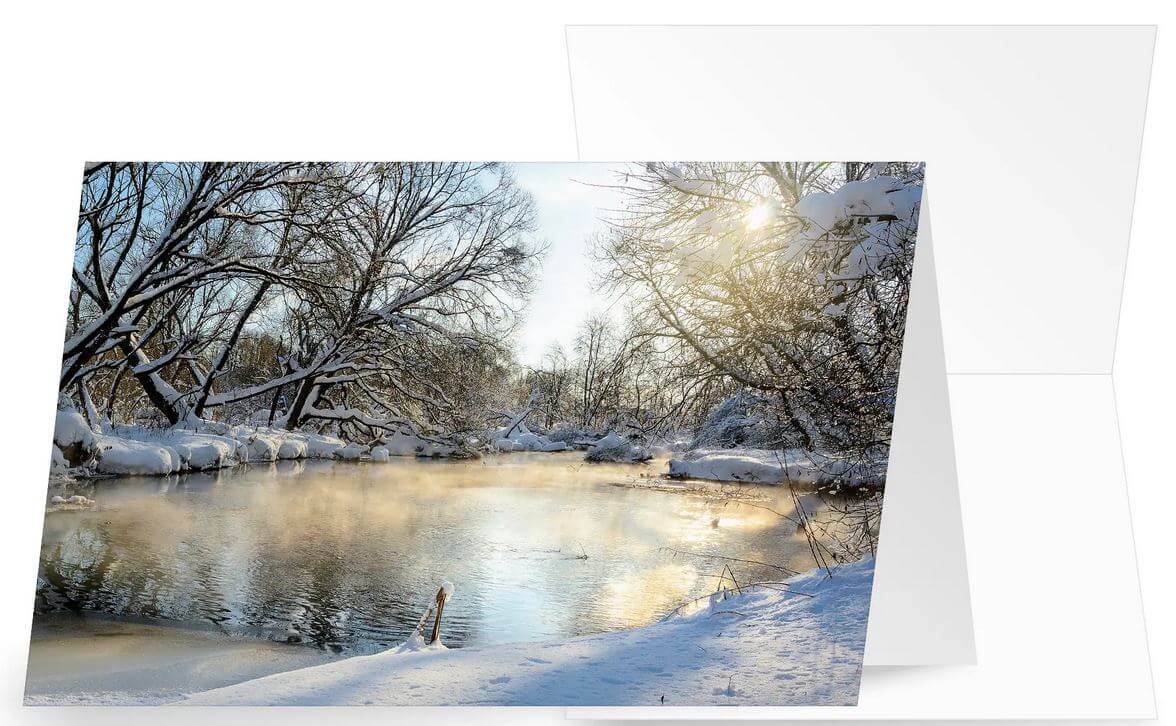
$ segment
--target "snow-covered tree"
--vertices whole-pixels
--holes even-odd
[[[636,167],[619,182],[629,201],[597,246],[606,282],[629,300],[649,335],[668,342],[682,353],[680,373],[698,376],[717,375],[774,400],[789,437],[780,445],[857,454],[876,461],[888,446],[909,289],[922,178],[922,166],[904,164],[764,163],[649,165]]]
[[[538,247],[531,242],[532,204],[503,167],[493,164],[425,163],[350,164],[103,164],[86,166],[60,389],[84,399],[99,388],[106,394],[108,416],[134,388],[169,424],[222,409],[271,406],[275,424],[296,427],[312,422],[351,427],[371,435],[440,424],[454,425],[459,406],[446,388],[460,383],[462,358],[486,359],[488,350],[497,351],[528,288]]]

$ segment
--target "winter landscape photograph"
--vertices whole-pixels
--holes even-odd
[[[95,162],[83,168],[33,614],[25,703],[33,705],[845,706],[857,703],[875,558],[881,518],[923,183],[921,162],[557,163]]]

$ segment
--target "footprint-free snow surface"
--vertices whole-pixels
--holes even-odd
[[[819,570],[793,579],[785,589],[760,587],[704,602],[697,610],[642,627],[557,642],[454,649],[440,647],[406,648],[280,673],[188,696],[178,703],[186,705],[656,705],[853,705],[857,702],[873,570],[873,559],[841,567],[831,579]]]

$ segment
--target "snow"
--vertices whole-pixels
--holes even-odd
[[[266,426],[270,420],[271,416],[271,412],[270,409],[259,409],[249,416],[250,423],[260,426]]]
[[[839,461],[815,463],[812,456],[800,450],[781,451],[756,449],[702,449],[689,452],[681,458],[668,461],[669,477],[732,481],[771,483],[788,482],[819,485],[833,483],[845,468]]]
[[[56,417],[54,435],[54,442],[59,449],[65,449],[72,445],[79,445],[87,449],[93,445],[94,434],[80,413],[73,411],[58,410]]]
[[[844,279],[883,274],[891,258],[903,254],[903,250],[887,241],[886,224],[895,220],[910,222],[919,203],[922,189],[919,185],[906,184],[895,177],[876,175],[868,179],[848,182],[832,193],[816,192],[803,196],[794,206],[794,214],[805,222],[806,228],[782,253],[784,262],[790,262],[802,255],[826,234],[849,220],[854,220],[864,223],[867,234],[864,240],[858,242],[845,258],[839,271],[839,278]]]
[[[402,431],[397,431],[383,439],[383,448],[386,448],[390,456],[419,456],[423,457],[446,456],[451,456],[458,452],[456,448],[423,438],[413,433],[406,433]]]
[[[770,410],[763,396],[745,390],[727,397],[709,411],[701,426],[695,431],[686,449],[763,448],[782,438],[782,433],[769,417],[765,417],[765,410]]]
[[[431,643],[427,643],[422,635],[418,632],[414,632],[406,641],[391,650],[392,653],[399,654],[414,653],[424,651],[446,651],[449,649],[439,639],[435,642]]]
[[[363,457],[368,451],[367,446],[352,443],[334,451],[333,456],[338,459],[348,461],[356,461]]]
[[[306,441],[296,438],[287,438],[281,442],[278,452],[278,458],[283,460],[307,458],[307,445]]]
[[[302,432],[284,432],[286,436],[295,437],[305,443],[305,457],[315,459],[331,459],[336,452],[346,447],[347,443],[340,439],[326,435]]]
[[[506,433],[507,429],[500,429],[493,438],[495,450],[506,452],[530,451],[549,452],[567,451],[571,448],[566,441],[553,441],[546,437],[529,431],[524,424],[517,424],[508,436]]]
[[[116,427],[111,434],[95,435],[94,469],[97,473],[112,475],[163,475],[180,471],[203,470],[234,466],[247,456],[248,447],[241,445],[236,439],[212,433],[205,433],[179,428],[154,430],[140,427]]]
[[[249,462],[271,462],[278,459],[281,442],[278,438],[257,433],[246,436],[245,440]]]
[[[67,474],[69,467],[69,463],[65,458],[63,452],[55,442],[51,448],[50,475],[58,475]]]
[[[83,495],[74,495],[67,498],[59,495],[55,495],[50,500],[50,509],[57,510],[75,510],[81,508],[88,508],[95,505],[95,501]]]
[[[194,433],[187,433],[177,437],[173,447],[180,457],[182,468],[192,470],[203,470],[235,465],[237,445],[235,441],[216,436]]]
[[[587,442],[591,442],[596,440],[600,437],[600,433],[586,428],[566,423],[559,423],[545,435],[548,440],[554,442],[563,442],[573,446],[583,445]]]
[[[904,212],[909,215],[910,196],[902,193],[905,185],[897,178],[886,176],[876,176],[866,180],[848,182],[832,193],[816,192],[808,194],[798,200],[793,209],[797,216],[805,219],[821,233],[830,230],[851,217],[899,217]]]
[[[839,568],[831,579],[819,570],[795,578],[786,586],[746,587],[742,593],[722,591],[654,624],[559,642],[453,649],[413,641],[381,653],[281,673],[191,695],[178,702],[184,705],[661,705],[722,705],[760,706],[856,704],[873,570],[872,558]]]
[[[686,178],[678,166],[670,166],[658,167],[654,166],[651,170],[658,174],[665,183],[685,194],[695,194],[706,195],[713,193],[713,185],[711,181]]]
[[[609,434],[598,440],[590,448],[585,457],[586,461],[633,462],[648,461],[653,455],[644,447],[634,444],[627,439],[611,431]]]
[[[372,461],[379,462],[386,462],[390,460],[390,453],[387,447],[379,446],[373,448],[370,454]]]
[[[242,463],[261,463],[301,458],[330,459],[350,445],[338,438],[317,433],[248,426],[233,426],[213,421],[206,421],[190,416],[176,426],[168,428],[153,428],[141,426],[111,426],[109,433],[97,433],[88,426],[84,417],[72,410],[61,410],[57,415],[50,473],[65,475],[139,475],[162,476],[184,471],[204,470],[235,466]]]
[[[230,427],[210,422],[199,422],[201,427],[219,429],[223,437],[236,441],[239,445],[240,457],[254,463],[303,458],[320,459],[331,459],[335,451],[344,447],[347,443],[335,437],[310,432],[292,431],[266,427],[235,426]]]
[[[384,439],[384,447],[389,455],[402,456],[416,456],[419,448],[423,442],[418,437],[407,435],[399,431]]]
[[[96,473],[112,475],[164,475],[181,471],[182,462],[178,453],[172,448],[161,445],[112,436],[98,436],[95,446],[93,465]]]

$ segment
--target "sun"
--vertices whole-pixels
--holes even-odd
[[[764,200],[749,210],[745,217],[744,221],[745,225],[748,230],[755,230],[763,227],[770,223],[774,218],[776,214],[776,205],[770,200]]]

